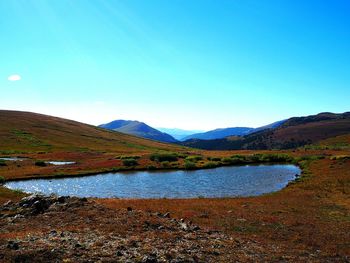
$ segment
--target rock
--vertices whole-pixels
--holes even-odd
[[[19,244],[17,242],[13,241],[9,241],[7,247],[7,248],[15,250],[18,250],[19,248]]]
[[[69,200],[69,196],[59,196],[57,199],[58,202],[61,203],[65,203],[68,198]]]
[[[81,248],[83,246],[79,243],[77,243],[76,245],[75,243],[75,248]]]
[[[2,205],[6,207],[7,206],[9,206],[13,204],[14,203],[10,200],[8,201]]]
[[[22,198],[19,204],[21,205],[19,206],[26,207],[31,207],[35,202],[44,199],[42,198],[46,198],[44,196],[36,194],[32,194],[32,195]]]
[[[200,230],[200,227],[198,226],[193,226],[192,229],[194,231],[196,231]]]
[[[170,218],[170,214],[171,213],[167,212],[162,216],[165,218]]]
[[[53,236],[56,236],[57,235],[57,231],[55,230],[51,230],[49,234]]]
[[[42,199],[35,201],[33,204],[33,211],[32,209],[33,214],[37,214],[42,213],[49,208],[50,205],[48,201],[44,199]]]
[[[190,230],[189,229],[188,225],[186,223],[180,222],[179,225],[180,229],[186,231]]]
[[[144,263],[157,263],[158,261],[156,255],[152,254],[151,255],[147,255],[143,257],[141,262]]]

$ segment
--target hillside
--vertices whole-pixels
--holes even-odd
[[[240,136],[249,135],[249,134],[264,130],[276,128],[283,124],[286,120],[281,120],[267,125],[256,128],[243,127],[239,127],[221,128],[201,133],[198,133],[187,136],[181,140],[183,141],[195,139],[204,140],[211,140],[220,139],[231,136]]]
[[[326,139],[347,134],[350,134],[350,112],[341,114],[325,113],[303,117],[294,117],[287,120],[281,125],[276,128],[269,129],[260,131],[241,137],[236,136],[213,140],[192,140],[184,142],[183,145],[201,149],[220,150],[243,149],[290,149],[310,144],[314,144]]]
[[[120,132],[123,133],[132,135],[153,140],[172,143],[177,142],[177,140],[170,135],[166,133],[164,133],[156,129],[151,127],[143,122],[126,120],[116,120],[106,124],[99,125],[99,127]]]
[[[196,139],[209,140],[223,138],[230,136],[241,136],[245,135],[254,130],[254,128],[244,127],[234,127],[230,128],[221,128],[209,131],[202,133],[198,133],[187,136],[183,139],[184,141],[192,139]]]
[[[100,128],[70,120],[29,112],[11,111],[0,110],[0,151],[4,152],[8,151],[33,152],[43,151],[47,152],[60,151],[76,151],[81,152],[98,151],[121,152],[147,152],[161,149],[166,150],[171,149],[176,150],[178,147],[133,136]]]

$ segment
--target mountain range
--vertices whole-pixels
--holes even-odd
[[[180,141],[185,141],[194,139],[209,140],[220,139],[231,136],[242,136],[246,135],[262,130],[266,129],[275,128],[282,124],[284,120],[280,121],[264,126],[258,128],[244,127],[237,127],[221,128],[205,132],[197,130],[186,130],[175,128],[160,128],[156,129],[142,122],[129,120],[115,120],[105,124],[99,125],[99,127],[145,138],[163,142],[172,143],[176,143]]]
[[[181,143],[183,145],[196,148],[211,150],[227,150],[250,149],[290,149],[306,145],[320,142],[322,140],[350,133],[350,112],[339,114],[325,112],[320,114],[303,117],[294,117],[281,122],[277,122],[268,126],[262,127],[261,129],[246,135],[240,136],[231,136],[220,139],[207,140],[195,139],[191,139]]]
[[[176,139],[180,141],[186,140],[185,139],[186,137],[193,134],[202,133],[205,131],[201,130],[187,130],[176,128],[156,128],[160,131],[166,133],[170,135]]]
[[[15,111],[6,111],[0,110],[0,124],[1,150],[19,150],[23,151],[27,149],[39,151],[49,151],[53,149],[58,149],[63,151],[75,149],[84,151],[88,149],[100,151],[110,150],[117,151],[123,150],[127,151],[143,149],[177,149],[182,146],[211,150],[234,150],[249,149],[253,150],[270,149],[291,149],[306,145],[326,145],[331,142],[338,141],[342,144],[350,144],[349,138],[350,132],[350,112],[338,114],[325,112],[320,114],[301,117],[295,117],[255,129],[246,131],[250,134],[230,136],[224,138],[211,140],[193,139],[182,142],[177,141],[171,136],[161,132],[141,122],[119,120],[97,127],[73,121],[40,114]],[[157,135],[173,144],[166,144],[159,142]],[[131,133],[133,131],[138,137],[132,136],[122,133]],[[148,136],[152,141],[139,137]],[[113,129],[111,131],[105,129]]]

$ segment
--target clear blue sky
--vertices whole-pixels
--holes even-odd
[[[68,118],[93,124],[98,124],[117,119],[137,119],[158,127],[173,127],[193,129],[205,129],[234,126],[258,126],[293,116],[308,115],[324,111],[341,112],[350,111],[350,1],[277,0],[273,1],[226,0],[136,0],[0,0],[0,108],[34,111]],[[8,79],[15,79],[18,74],[21,79],[13,82]]]

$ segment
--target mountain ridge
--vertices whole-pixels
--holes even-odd
[[[132,135],[148,139],[164,142],[169,143],[174,143],[178,141],[170,135],[166,133],[160,131],[142,122],[134,120],[114,120],[114,121],[104,124],[99,125],[99,127],[120,132],[123,133]]]
[[[183,145],[190,147],[209,150],[240,150],[244,149],[255,150],[286,149],[291,149],[318,142],[325,139],[347,134],[350,134],[350,112],[340,113],[323,113],[301,117],[293,117],[286,120],[280,125],[274,128],[259,130],[250,134],[241,137],[235,136],[230,136],[225,138],[210,140],[205,140],[193,139],[180,143]]]

